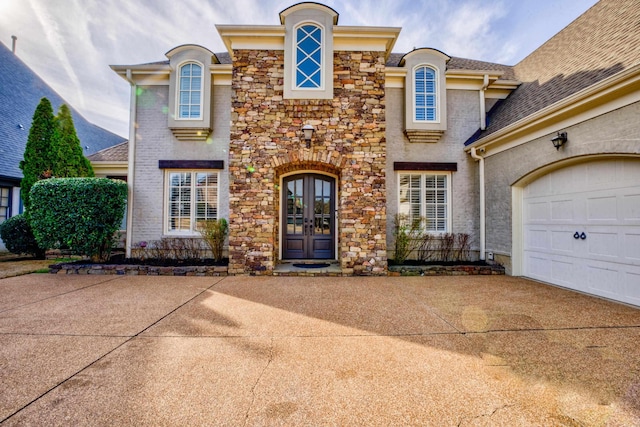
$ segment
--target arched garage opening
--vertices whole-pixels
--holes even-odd
[[[640,306],[640,157],[616,156],[575,158],[539,169],[525,176],[512,186],[513,216],[513,274],[523,276],[579,291],[635,305]]]

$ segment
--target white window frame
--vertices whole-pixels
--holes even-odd
[[[0,223],[1,223],[8,219],[12,216],[12,187],[6,186],[0,186],[0,206],[4,211],[4,215],[0,216]]]
[[[417,175],[421,178],[419,187],[420,191],[420,217],[430,220],[426,214],[427,210],[425,181],[427,176],[444,176],[446,179],[445,192],[446,190],[445,230],[432,229],[428,220],[423,230],[432,234],[452,233],[452,203],[451,182],[452,176],[451,172],[443,171],[398,171],[396,175],[397,181],[397,212],[400,214],[406,213],[403,207],[401,181],[402,176],[409,175]],[[409,203],[409,216],[411,211]],[[413,220],[410,216],[409,220]]]
[[[176,120],[187,121],[200,121],[204,120],[204,106],[203,102],[204,96],[204,92],[205,68],[201,62],[191,60],[180,64],[177,69],[176,99],[176,110],[175,114]],[[182,75],[182,70],[185,66],[194,64],[200,67],[201,71],[199,92],[200,94],[199,113],[199,117],[196,118],[192,117],[181,117],[180,111],[183,104],[181,102],[181,88],[183,76]],[[188,104],[190,106],[197,104]],[[192,79],[193,75],[188,78]],[[191,93],[196,91],[190,90]]]
[[[300,23],[294,27],[292,41],[293,44],[292,49],[292,75],[291,86],[294,91],[325,91],[325,75],[327,67],[325,63],[325,51],[326,47],[325,38],[326,31],[325,27],[316,22],[310,21],[306,21]],[[321,32],[320,49],[320,56],[321,60],[319,69],[320,77],[320,87],[303,87],[297,85],[298,55],[298,30],[302,27],[306,26],[309,25],[319,28]]]
[[[422,63],[414,67],[412,71],[412,104],[413,108],[412,115],[412,121],[415,123],[440,123],[440,103],[439,82],[440,70],[432,64]],[[435,116],[433,120],[429,120],[425,118],[425,120],[418,120],[416,116],[418,107],[416,102],[418,93],[416,89],[417,85],[416,73],[419,68],[428,68],[434,71],[435,74],[434,79],[434,86],[433,95],[435,98]]]
[[[196,228],[197,224],[197,197],[193,197],[197,187],[197,181],[196,177],[198,173],[214,174],[216,177],[216,198],[215,205],[216,213],[215,218],[206,218],[209,219],[220,219],[220,171],[209,169],[166,169],[164,172],[165,187],[163,209],[164,227],[164,234],[171,236],[201,236]],[[171,214],[171,175],[176,173],[187,174],[191,174],[190,197],[189,230],[183,229],[174,230],[170,229],[170,224],[172,219]]]

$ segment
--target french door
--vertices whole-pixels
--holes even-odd
[[[283,189],[285,196],[282,215],[283,226],[283,259],[333,259],[335,255],[335,179],[327,176],[316,174],[300,174],[285,178]]]

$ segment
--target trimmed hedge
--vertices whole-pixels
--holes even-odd
[[[28,213],[31,226],[40,247],[54,248],[67,247],[77,254],[90,256],[95,261],[107,260],[115,242],[115,238],[123,217],[127,196],[127,184],[121,181],[102,178],[54,178],[37,182],[32,188],[30,194],[30,208]]]
[[[38,259],[45,259],[45,250],[40,248],[27,219],[23,213],[12,217],[6,220],[0,224],[0,234],[5,246],[11,253],[20,254],[29,254]]]

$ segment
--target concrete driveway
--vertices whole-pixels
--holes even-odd
[[[640,425],[640,310],[521,279],[503,276],[340,278],[248,277],[212,278],[30,275],[0,280],[0,419],[3,425],[385,425]]]

